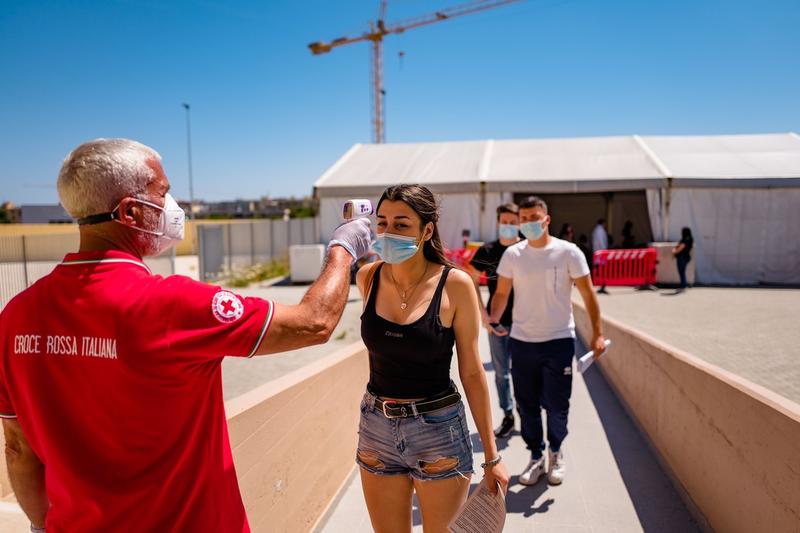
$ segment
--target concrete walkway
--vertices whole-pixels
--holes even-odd
[[[738,288],[693,288],[676,296],[675,290],[639,291],[626,287],[612,287],[607,295],[600,295],[600,304],[604,314],[773,391],[796,403],[800,403],[800,363],[797,345],[797,321],[800,314],[800,289]]]
[[[304,348],[272,356],[256,357],[251,359],[232,357],[224,358],[222,365],[224,400],[229,400],[272,380],[304,366],[360,339],[361,298],[356,287],[351,285],[349,299],[342,316],[328,343]],[[254,285],[244,289],[230,289],[243,296],[253,296],[273,300],[282,304],[290,305],[298,303],[308,289],[308,285],[266,287]]]
[[[565,452],[568,463],[568,477],[560,487],[548,486],[544,479],[534,486],[526,487],[518,484],[518,475],[527,463],[529,455],[518,432],[498,444],[512,476],[507,502],[508,512],[505,531],[516,532],[690,532],[699,530],[680,498],[651,451],[598,370],[593,366],[584,376],[576,375],[574,380],[570,424],[570,434],[565,444]],[[358,533],[372,531],[360,486],[359,473],[355,472],[320,531],[326,533]],[[499,420],[501,412],[497,404],[485,330],[481,335],[480,346],[490,385],[495,420]],[[469,420],[475,453],[474,461],[477,466],[483,461],[479,440],[470,415]],[[422,531],[420,516],[415,504],[413,519],[414,531]],[[477,484],[480,474],[473,477],[473,486]]]
[[[16,501],[13,494],[0,501],[0,532],[5,533],[21,532],[24,533],[30,531],[30,522]]]

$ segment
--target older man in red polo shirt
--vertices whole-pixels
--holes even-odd
[[[153,276],[141,258],[160,253],[183,237],[183,213],[169,194],[169,185],[156,152],[137,142],[121,139],[100,139],[80,145],[65,159],[57,183],[62,204],[80,225],[80,250],[67,255],[54,271],[14,298],[0,314],[0,414],[3,418],[8,469],[17,500],[30,519],[32,531],[190,531],[239,532],[250,531],[235,476],[223,405],[221,365],[223,355],[247,357],[276,353],[327,341],[339,319],[347,299],[351,261],[367,252],[370,241],[369,221],[361,218],[336,229],[322,274],[297,306],[286,306],[256,298],[249,298],[181,276]]]

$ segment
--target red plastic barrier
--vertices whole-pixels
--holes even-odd
[[[593,283],[597,286],[634,286],[656,284],[656,260],[657,254],[655,248],[645,248],[643,249],[632,249],[602,250],[594,252],[593,259]]]
[[[444,252],[447,259],[456,266],[463,269],[469,264],[476,252],[475,248],[470,249],[468,248],[461,248],[459,249],[445,249]],[[481,274],[480,283],[482,285],[487,285],[487,280],[485,272]]]
[[[445,249],[445,254],[448,260],[458,267],[462,267],[468,265],[477,250],[464,248],[460,248],[458,249]]]

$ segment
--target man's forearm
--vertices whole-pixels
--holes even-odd
[[[584,303],[592,325],[594,336],[602,335],[602,319],[598,301],[595,292],[590,290],[584,297]]]
[[[44,527],[49,504],[45,488],[45,471],[44,466],[37,457],[27,454],[20,454],[19,452],[6,449],[6,459],[10,481],[17,501],[33,526]]]
[[[313,317],[317,317],[323,321],[326,329],[333,330],[338,323],[349,297],[350,277],[350,268],[352,261],[352,255],[340,246],[333,246],[329,251],[325,265],[319,277],[306,293],[299,305],[306,307]]]
[[[490,316],[490,320],[499,320],[506,308],[508,300],[508,294],[500,293],[496,291],[492,299],[491,311]]]

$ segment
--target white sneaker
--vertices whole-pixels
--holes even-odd
[[[562,449],[557,452],[548,451],[548,482],[554,485],[558,485],[562,483],[564,479],[566,471],[566,463],[564,459],[564,454]]]
[[[545,460],[544,456],[536,460],[531,460],[528,465],[519,477],[519,483],[523,485],[534,485],[545,472]]]

